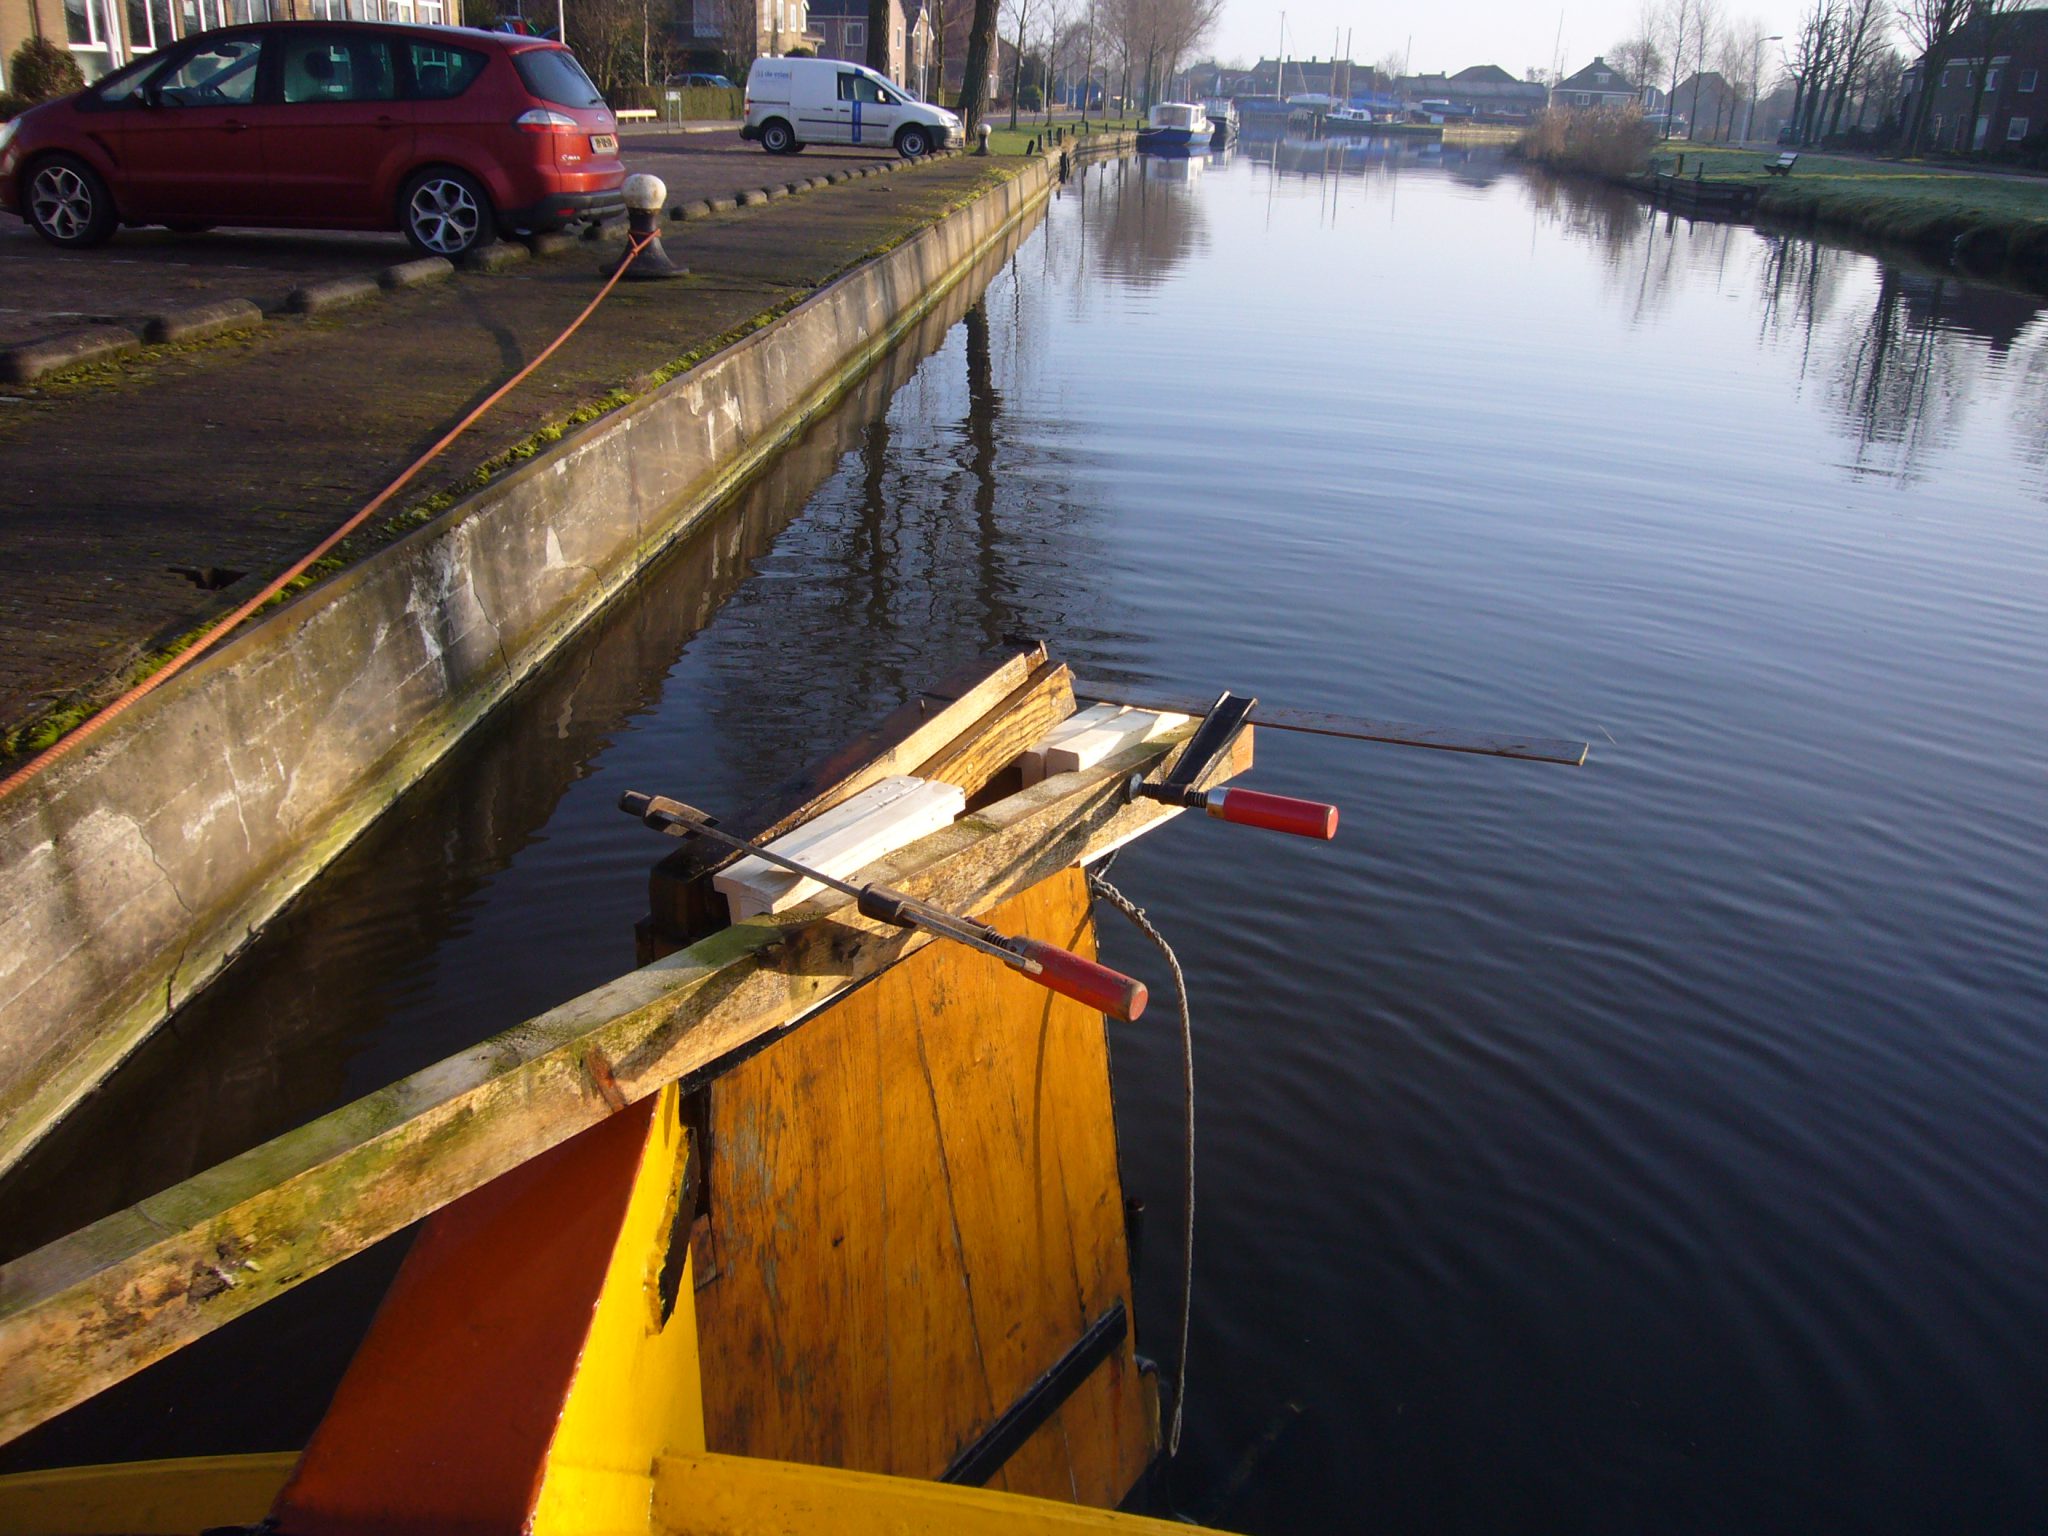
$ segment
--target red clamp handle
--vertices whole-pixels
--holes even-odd
[[[1245,789],[1228,788],[1210,792],[1207,803],[1208,814],[1227,822],[1321,840],[1331,840],[1335,836],[1339,818],[1338,808],[1328,804]]]
[[[1136,1021],[1146,1006],[1149,994],[1143,983],[1059,947],[1020,935],[1009,942],[1014,952],[1042,967],[1036,974],[1025,972],[1029,979],[1124,1022]]]

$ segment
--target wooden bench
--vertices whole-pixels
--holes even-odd
[[[1781,177],[1789,175],[1800,157],[1798,152],[1787,152],[1779,157],[1775,162],[1767,164],[1764,168],[1767,174]]]
[[[618,122],[623,123],[631,121],[654,121],[658,114],[654,109],[622,109],[615,111],[613,115]]]

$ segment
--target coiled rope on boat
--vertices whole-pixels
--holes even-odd
[[[1184,1083],[1184,1232],[1181,1313],[1172,1411],[1166,1445],[1167,1456],[1177,1456],[1182,1431],[1188,1372],[1188,1349],[1191,1323],[1195,1202],[1194,1171],[1195,1120],[1194,1062],[1189,994],[1182,968],[1171,945],[1151,922],[1145,912],[1106,879],[1108,863],[1100,870],[1088,873],[1089,891],[1123,914],[1161,952],[1171,972],[1180,1027]]]

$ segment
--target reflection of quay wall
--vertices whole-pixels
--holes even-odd
[[[326,1112],[351,1097],[348,1074],[367,1034],[390,1025],[389,980],[434,951],[466,920],[463,903],[544,827],[582,770],[653,693],[687,647],[886,411],[892,398],[948,337],[1035,226],[1019,218],[936,301],[905,337],[695,534],[679,540],[501,705],[489,728],[471,736],[323,874],[317,894],[269,927],[260,951],[243,958],[182,1010],[177,1029],[157,1032],[89,1100],[55,1127],[0,1185],[0,1261],[8,1260]],[[384,1075],[396,1076],[461,1049],[487,1030],[474,1013],[452,1018],[445,1037],[411,1019],[407,1054]],[[326,936],[368,929],[393,910],[412,914],[405,923],[385,926],[375,965],[365,965],[359,947]],[[296,1002],[285,1010],[275,1005],[286,975]],[[91,1460],[105,1448],[86,1439],[73,1460]],[[90,1436],[90,1417],[74,1430]]]
[[[0,970],[0,1167],[8,1166],[443,754],[663,549],[704,521],[727,493],[869,368],[1018,221],[1044,204],[1056,162],[1035,159],[1023,172],[894,250],[861,265],[770,326],[667,385],[578,432],[412,535],[281,610],[140,704],[85,751],[33,783],[0,819],[0,892],[8,916]]]

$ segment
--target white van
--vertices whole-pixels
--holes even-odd
[[[962,121],[950,111],[918,101],[910,92],[873,70],[847,61],[822,58],[759,57],[753,62],[746,83],[743,139],[759,141],[768,153],[791,154],[811,144],[892,147],[907,160],[917,158],[933,150],[962,142]]]

